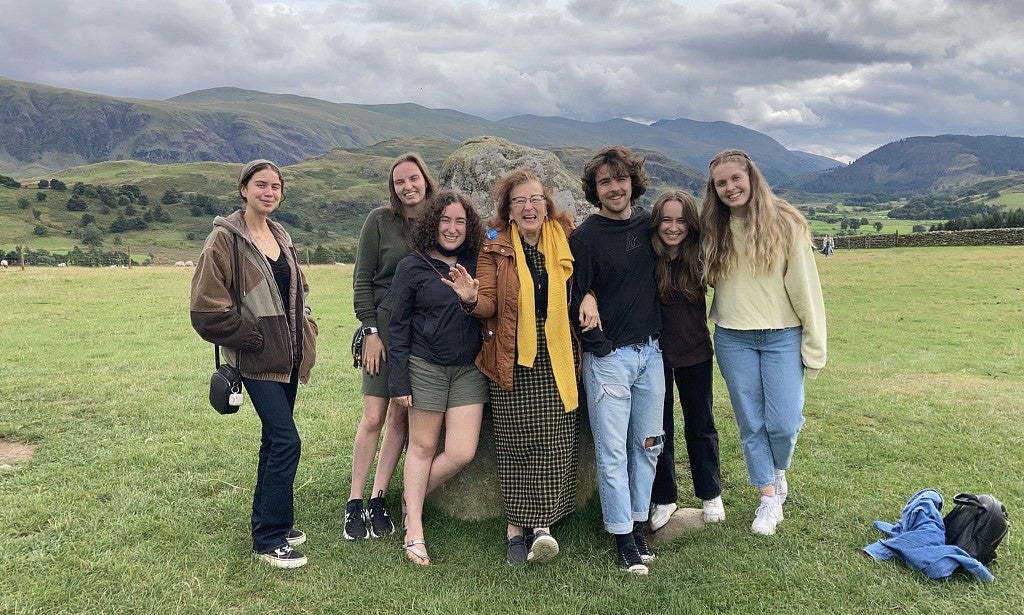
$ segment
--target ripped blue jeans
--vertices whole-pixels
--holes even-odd
[[[598,484],[604,527],[610,534],[623,534],[632,531],[634,521],[647,521],[657,458],[663,447],[663,405],[665,382],[661,348],[656,339],[645,343],[617,348],[612,354],[602,357],[585,352],[583,363],[583,377],[595,450]],[[645,446],[647,439],[653,439],[649,446]]]

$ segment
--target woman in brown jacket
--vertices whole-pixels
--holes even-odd
[[[452,284],[469,313],[482,319],[483,345],[475,364],[489,379],[500,483],[507,517],[506,557],[509,565],[548,561],[558,553],[558,543],[550,534],[550,526],[573,510],[577,488],[578,449],[576,347],[568,316],[568,285],[572,271],[572,259],[566,238],[573,228],[572,215],[556,207],[551,193],[531,170],[518,170],[505,175],[492,190],[497,206],[478,257],[476,280],[459,268],[452,271]],[[533,529],[532,541],[527,545],[527,529]]]

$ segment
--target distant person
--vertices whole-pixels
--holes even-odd
[[[284,180],[278,167],[267,160],[254,160],[243,167],[238,186],[243,208],[226,217],[215,217],[213,230],[206,239],[192,280],[190,306],[191,324],[203,339],[224,346],[226,361],[239,367],[245,389],[263,426],[251,520],[253,550],[260,559],[277,568],[295,568],[307,564],[307,557],[292,548],[305,542],[306,534],[294,528],[293,486],[300,456],[301,442],[293,418],[298,382],[307,383],[316,357],[317,327],[305,298],[308,290],[291,238],[281,225],[267,217],[284,201]],[[239,270],[237,274],[241,289],[234,288],[234,250],[237,240]],[[233,304],[236,290],[241,294],[241,315]]]
[[[661,329],[661,316],[653,273],[655,257],[648,232],[649,214],[634,205],[647,189],[647,179],[642,158],[626,148],[615,146],[600,150],[585,166],[582,179],[585,198],[599,210],[582,222],[569,238],[575,266],[573,289],[573,321],[578,321],[577,313],[584,295],[592,291],[600,307],[603,327],[583,332],[583,379],[594,440],[599,492],[605,530],[615,536],[618,565],[633,574],[648,574],[647,563],[654,559],[643,532],[650,512],[651,492],[657,458],[663,447],[664,368],[658,339]]]
[[[715,324],[714,345],[722,375],[728,388],[737,423],[750,483],[758,489],[761,497],[751,529],[755,534],[772,535],[783,518],[783,506],[788,494],[786,471],[790,466],[797,438],[803,422],[804,376],[814,379],[826,363],[826,326],[823,299],[806,219],[792,206],[772,193],[760,171],[743,150],[729,149],[711,159],[701,215],[702,251],[705,267],[704,280],[715,289],[709,317]]]
[[[475,364],[488,377],[500,484],[507,519],[506,560],[510,565],[547,562],[558,554],[560,548],[549,528],[573,510],[576,498],[579,436],[577,417],[578,396],[575,357],[579,347],[572,333],[568,309],[568,285],[574,268],[567,238],[574,227],[571,214],[557,207],[551,193],[533,171],[520,169],[501,177],[492,191],[497,205],[479,257],[476,280],[460,266],[452,270],[452,280],[465,308],[483,320],[483,345]]]
[[[823,241],[823,247],[822,251],[826,258],[831,256],[835,250],[834,239],[830,235],[826,235]]]
[[[651,239],[656,257],[654,271],[661,311],[662,328],[660,342],[663,353],[665,380],[664,412],[665,446],[659,457],[653,486],[650,525],[653,532],[665,525],[677,507],[674,443],[674,408],[673,381],[678,389],[691,477],[696,497],[702,500],[702,515],[705,522],[720,522],[725,520],[720,471],[719,441],[712,410],[712,345],[706,319],[706,286],[702,279],[700,260],[700,230],[696,203],[690,195],[680,190],[668,190],[657,197],[652,207],[650,226]]]
[[[394,524],[386,509],[384,496],[405,446],[408,427],[408,413],[405,407],[391,402],[388,390],[389,366],[386,350],[391,284],[398,262],[412,251],[409,238],[416,220],[425,208],[425,203],[438,189],[422,157],[410,151],[396,158],[391,167],[388,182],[390,203],[369,213],[360,233],[353,276],[353,304],[364,333],[362,385],[363,414],[356,431],[352,456],[352,476],[344,523],[344,537],[350,539],[385,536],[395,531]],[[375,457],[378,457],[370,496],[364,513],[363,491]],[[382,442],[380,436],[386,420],[387,424]]]
[[[427,494],[457,473],[474,458],[478,442],[483,406],[489,400],[486,378],[473,363],[482,345],[479,322],[464,309],[449,277],[452,269],[457,268],[462,275],[474,276],[482,231],[479,215],[470,200],[462,194],[451,191],[439,191],[429,202],[417,221],[411,240],[414,251],[399,262],[392,285],[392,311],[389,326],[388,353],[390,360],[389,393],[398,404],[409,409],[409,444],[404,469],[404,495],[407,516],[404,523],[406,534],[403,546],[410,561],[423,567],[431,564],[426,548],[422,518],[423,503]],[[442,425],[445,430],[443,453],[436,453]]]

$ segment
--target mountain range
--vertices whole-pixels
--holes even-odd
[[[20,178],[45,177],[58,169],[113,160],[136,160],[161,164],[209,161],[239,162],[265,157],[289,165],[338,149],[352,151],[416,137],[455,145],[478,135],[495,135],[531,147],[549,149],[564,160],[585,157],[596,148],[615,143],[662,154],[688,187],[699,186],[709,159],[725,148],[746,149],[775,188],[822,194],[850,193],[896,196],[954,188],[1024,171],[1024,137],[951,135],[910,137],[878,148],[849,165],[810,153],[788,149],[767,135],[729,122],[703,122],[682,118],[660,120],[648,125],[623,119],[583,122],[564,118],[524,115],[493,121],[450,109],[431,109],[411,103],[368,105],[330,102],[307,97],[230,88],[216,88],[187,93],[165,101],[119,98],[0,78],[0,172]]]

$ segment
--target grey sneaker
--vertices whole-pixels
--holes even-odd
[[[528,555],[525,538],[524,536],[520,535],[511,537],[506,540],[506,560],[508,564],[513,566],[525,564],[528,560]]]
[[[538,563],[546,563],[559,554],[559,546],[556,540],[547,531],[539,530],[534,533],[527,558],[529,562]]]
[[[349,540],[364,539],[368,537],[366,522],[361,499],[352,499],[347,502],[344,523],[344,537]]]
[[[261,560],[276,568],[290,569],[300,567],[306,564],[308,560],[306,556],[299,552],[294,550],[289,544],[265,553],[258,553],[257,557]]]

